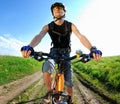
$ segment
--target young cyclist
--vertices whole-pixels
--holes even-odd
[[[50,50],[50,54],[55,55],[64,55],[65,57],[69,57],[70,55],[71,50],[70,41],[71,33],[73,32],[78,38],[83,45],[88,49],[89,49],[92,54],[94,59],[97,61],[99,61],[101,56],[101,51],[99,50],[97,50],[97,48],[92,46],[88,39],[83,35],[82,35],[74,24],[66,20],[65,19],[65,15],[66,11],[65,6],[61,3],[57,2],[53,4],[52,3],[51,10],[54,20],[48,24],[43,27],[39,34],[36,35],[32,40],[29,45],[25,46],[22,47],[21,50],[23,57],[27,58],[29,57],[31,52],[35,46],[36,46],[40,43],[42,39],[45,35],[47,32],[50,36],[52,41],[52,45],[53,45]],[[47,93],[48,95],[50,91],[51,93],[52,88],[51,87],[52,80],[51,75],[56,63],[56,61],[51,59],[47,59],[43,65],[43,68],[42,68],[45,85],[48,93]],[[72,74],[71,63],[70,61],[65,63],[66,67],[65,76],[65,83],[67,87],[67,91],[73,98],[73,87]],[[72,99],[71,100],[71,104],[73,104]]]

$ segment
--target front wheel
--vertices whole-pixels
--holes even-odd
[[[69,103],[67,102],[69,101],[62,101],[64,100],[58,101],[54,101],[54,99],[50,100],[52,101],[51,104],[71,104]]]
[[[64,101],[59,101],[61,102],[52,103],[55,104],[70,104]]]
[[[71,104],[71,96],[69,96],[67,102],[67,104]]]

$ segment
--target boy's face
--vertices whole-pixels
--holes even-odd
[[[59,18],[64,15],[65,12],[62,7],[59,7],[57,6],[53,8],[53,13],[54,17]]]

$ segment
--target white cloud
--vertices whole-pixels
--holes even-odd
[[[120,4],[119,0],[92,0],[92,2],[88,5],[86,7],[83,13],[75,22],[81,33],[85,35],[90,41],[93,45],[95,45],[100,49],[102,50],[104,56],[119,55],[120,55],[120,47],[118,46],[120,43],[119,39],[120,29],[119,31],[120,23],[120,11],[119,13],[120,8]],[[79,41],[75,40],[74,43],[75,44]],[[79,43],[78,46],[76,45],[73,46],[78,47],[79,47]]]
[[[14,38],[10,37],[10,35],[4,35],[0,36],[0,51],[1,49],[0,54],[3,55],[18,55],[19,57],[20,53],[20,48],[26,43],[24,43],[21,41]]]
[[[8,34],[3,34],[5,35],[0,36],[0,55],[10,55],[17,56],[21,56],[21,54],[20,50],[22,46],[28,45],[28,43],[23,42],[15,38]],[[37,46],[33,49],[36,51],[50,52],[49,51],[51,46],[47,44],[51,44],[51,41],[48,41],[46,40],[50,38],[46,35],[44,39],[42,41],[44,42],[42,42]]]

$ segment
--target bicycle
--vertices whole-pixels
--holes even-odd
[[[75,62],[74,63],[80,62],[84,62],[85,63],[91,60],[92,58],[93,57],[89,54],[82,54],[82,52],[80,51],[76,51],[76,55],[73,56],[68,58],[65,58],[61,56],[62,57],[56,56],[52,56],[51,54],[42,52],[36,52],[32,53],[31,57],[39,61],[41,61],[49,58],[57,60],[57,66],[56,70],[57,68],[55,75],[54,79],[53,77],[53,82],[54,82],[52,86],[53,86],[52,89],[53,87],[51,95],[50,102],[49,104],[71,104],[71,97],[70,95],[65,93],[64,90],[64,70],[65,72],[64,67],[65,60],[66,61],[72,60],[76,58],[81,58]],[[48,57],[43,57],[46,56]]]

